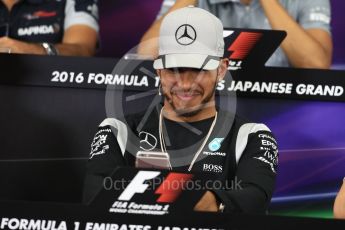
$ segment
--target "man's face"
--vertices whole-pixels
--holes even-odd
[[[174,68],[172,69],[164,69],[159,72],[161,81],[163,94],[165,97],[165,106],[170,106],[175,111],[177,115],[186,117],[195,115],[202,110],[210,107],[210,106],[214,107],[215,93],[215,89],[217,81],[217,70],[209,70],[211,71],[188,68]]]

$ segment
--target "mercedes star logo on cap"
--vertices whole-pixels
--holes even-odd
[[[197,35],[195,30],[192,26],[187,24],[182,24],[177,30],[175,34],[176,41],[181,45],[189,45],[193,43],[196,39]]]

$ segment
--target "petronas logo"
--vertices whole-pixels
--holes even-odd
[[[211,152],[212,150],[213,152],[219,150],[221,146],[221,144],[224,139],[225,138],[214,138],[209,144],[208,146]]]

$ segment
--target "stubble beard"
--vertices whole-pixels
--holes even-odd
[[[165,94],[164,95],[167,101],[173,109],[177,116],[182,117],[188,118],[191,117],[198,115],[201,111],[208,107],[213,106],[215,106],[215,103],[212,99],[214,95],[214,91],[204,98],[200,104],[200,105],[195,106],[188,108],[178,109],[174,104],[172,98]]]

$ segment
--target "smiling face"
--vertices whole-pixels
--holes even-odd
[[[215,70],[203,70],[188,68],[178,68],[157,70],[161,80],[162,92],[165,97],[164,104],[164,111],[170,114],[166,117],[174,118],[172,117],[178,117],[184,120],[189,120],[191,121],[203,119],[211,117],[215,115],[215,90],[218,80],[222,80],[225,74],[221,64],[219,68]]]
[[[211,71],[201,71],[196,69],[184,68],[179,68],[175,69],[166,69],[162,70],[161,74],[161,81],[163,94],[165,97],[165,103],[166,101],[165,107],[167,110],[172,109],[179,116],[190,117],[195,115],[201,111],[209,108],[208,103],[214,102],[214,90],[216,85],[217,77],[217,73],[215,70]]]

